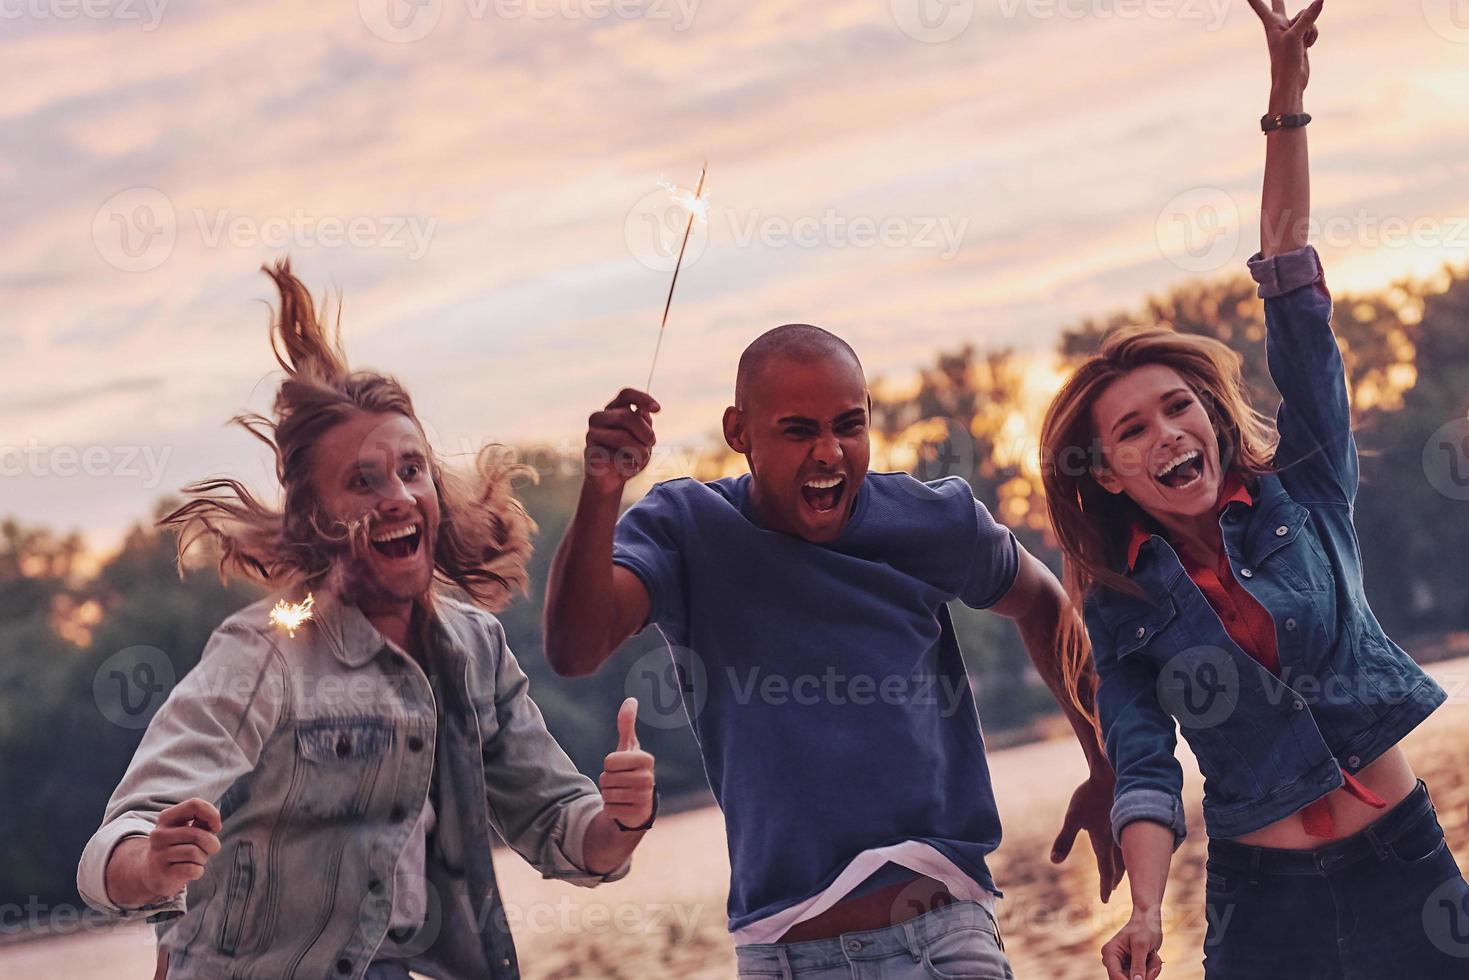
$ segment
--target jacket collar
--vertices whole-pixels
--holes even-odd
[[[1221,488],[1220,495],[1213,512],[1216,521],[1230,502],[1239,502],[1252,507],[1256,500],[1235,470],[1231,470],[1227,475]],[[1142,546],[1153,536],[1139,521],[1133,520],[1129,530],[1129,540],[1127,556],[1127,572],[1132,573]]]
[[[314,618],[318,631],[335,657],[349,667],[356,668],[367,664],[387,645],[387,641],[365,616],[356,605],[345,602],[337,592],[327,592],[317,598],[314,604]]]

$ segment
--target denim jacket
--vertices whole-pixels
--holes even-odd
[[[582,848],[587,826],[601,808],[601,795],[550,736],[496,618],[467,604],[439,596],[427,631],[430,673],[381,636],[356,607],[318,596],[314,617],[292,636],[269,622],[270,599],[247,608],[225,621],[212,636],[197,667],[180,680],[152,721],[79,864],[77,886],[88,904],[123,918],[149,917],[168,962],[170,980],[234,978],[360,978],[383,944],[397,891],[411,888],[427,899],[424,925],[397,955],[433,977],[514,979],[519,971],[491,860],[491,829],[544,875],[590,886],[625,876],[628,864],[604,876],[587,871]],[[221,850],[208,861],[203,877],[159,905],[121,909],[106,893],[105,865],[115,846],[127,836],[150,833],[163,809],[194,796],[214,801],[222,814]],[[437,785],[437,829],[429,840],[421,876],[397,873],[431,789]]]
[[[1265,301],[1268,367],[1282,398],[1273,472],[1260,477],[1253,505],[1232,501],[1219,516],[1224,548],[1233,576],[1269,612],[1276,629],[1281,670],[1279,678],[1237,646],[1164,537],[1155,534],[1142,546],[1129,577],[1147,590],[1147,601],[1100,587],[1091,589],[1083,606],[1099,679],[1098,706],[1106,748],[1118,778],[1111,822],[1118,840],[1126,823],[1146,818],[1173,828],[1176,848],[1186,833],[1181,797],[1182,771],[1174,753],[1180,728],[1204,775],[1204,818],[1209,837],[1238,837],[1280,820],[1344,784],[1343,771],[1354,774],[1389,749],[1447,699],[1445,693],[1382,629],[1366,602],[1353,511],[1359,473],[1343,364],[1330,323],[1331,305],[1316,252],[1310,246],[1270,258],[1253,257],[1248,265]]]

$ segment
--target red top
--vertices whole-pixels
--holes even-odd
[[[1231,570],[1227,555],[1221,547],[1216,566],[1211,566],[1182,551],[1177,552],[1185,570],[1218,615],[1228,634],[1243,650],[1278,677],[1280,670],[1275,623],[1263,605],[1237,582]],[[1317,837],[1332,838],[1335,834],[1329,808],[1324,797],[1301,810],[1306,834]],[[1228,504],[1237,501],[1253,507],[1254,499],[1237,474],[1231,471],[1226,478],[1213,512],[1216,520]],[[1358,799],[1380,810],[1388,804],[1349,773],[1343,771],[1345,789]],[[1135,521],[1132,525],[1127,559],[1130,572],[1141,547],[1152,535]]]

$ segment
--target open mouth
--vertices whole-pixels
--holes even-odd
[[[1177,490],[1189,489],[1202,479],[1203,461],[1201,451],[1191,450],[1180,454],[1170,461],[1160,470],[1154,474],[1155,478],[1166,487]]]
[[[371,545],[377,552],[391,559],[399,560],[415,556],[418,552],[422,536],[420,525],[414,524],[376,534],[371,539]]]
[[[810,479],[803,484],[801,490],[802,496],[808,506],[819,513],[824,514],[836,511],[844,498],[846,480],[844,476],[837,475]]]

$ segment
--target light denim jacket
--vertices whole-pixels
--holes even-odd
[[[587,872],[583,849],[586,827],[601,808],[601,796],[550,735],[496,618],[467,604],[439,596],[430,629],[431,676],[377,632],[357,608],[318,596],[314,617],[292,637],[268,622],[272,599],[250,606],[226,620],[211,637],[198,666],[184,677],[157,712],[78,865],[78,889],[89,905],[120,917],[153,920],[171,979],[266,978],[360,978],[384,941],[396,893],[401,888],[421,889],[428,901],[425,925],[402,953],[411,967],[444,978],[518,978],[517,963],[491,860],[491,829],[544,875],[588,886],[624,877],[631,862],[605,876]],[[137,909],[121,909],[107,896],[104,875],[107,860],[122,838],[151,832],[161,811],[192,796],[215,801],[223,817],[220,852],[208,861],[203,877],[164,903]],[[422,881],[394,874],[429,795],[431,778],[438,779],[437,830],[430,840]]]
[[[1178,727],[1192,748],[1204,777],[1204,820],[1210,837],[1238,837],[1282,819],[1344,784],[1343,772],[1356,773],[1394,745],[1446,700],[1446,693],[1383,630],[1367,604],[1353,516],[1359,469],[1342,360],[1330,323],[1332,305],[1315,249],[1308,247],[1265,259],[1256,256],[1249,265],[1265,303],[1268,369],[1283,399],[1277,417],[1279,440],[1272,472],[1261,477],[1251,505],[1231,501],[1219,516],[1224,548],[1233,576],[1268,611],[1275,625],[1281,673],[1276,677],[1235,643],[1164,537],[1154,534],[1142,547],[1129,576],[1149,593],[1146,601],[1096,586],[1085,599],[1084,610],[1099,680],[1098,707],[1106,748],[1117,775],[1112,822],[1117,838],[1130,821],[1147,818],[1173,828],[1176,847],[1186,834],[1181,797],[1182,770],[1174,755]]]

